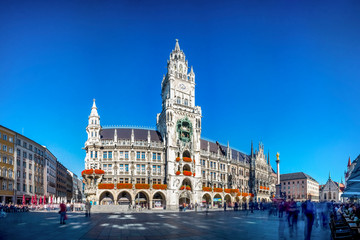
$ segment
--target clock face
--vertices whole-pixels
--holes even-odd
[[[179,84],[179,88],[182,90],[186,90],[186,86],[183,84]]]

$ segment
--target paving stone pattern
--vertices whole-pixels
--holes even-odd
[[[208,240],[219,239],[304,239],[304,221],[299,220],[297,228],[291,234],[285,218],[280,219],[275,216],[268,216],[267,212],[262,212],[258,211],[252,214],[247,212],[219,211],[211,211],[207,214],[203,212],[156,212],[134,213],[122,213],[118,214],[110,213],[94,213],[90,218],[86,218],[83,213],[68,213],[69,218],[64,226],[59,224],[59,214],[55,212],[10,213],[5,219],[0,219],[0,240],[27,239],[35,240],[48,239],[59,239],[63,240],[72,239],[79,239],[83,240],[92,239],[127,239],[131,240],[150,239],[158,239],[162,240],[171,239],[184,239],[188,240],[199,239],[204,239]],[[331,239],[329,229],[317,228],[314,226],[312,235],[312,239],[321,240],[326,240]]]

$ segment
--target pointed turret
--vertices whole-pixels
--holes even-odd
[[[114,134],[114,142],[117,142],[118,137],[117,136],[117,129],[115,129]]]
[[[347,167],[349,168],[351,165],[351,160],[349,155],[349,157]]]
[[[93,141],[99,141],[100,139],[100,132],[101,128],[100,123],[100,117],[98,113],[95,101],[95,99],[93,99],[93,104],[91,110],[90,116],[88,118],[88,127],[87,125],[88,140]]]
[[[99,116],[97,111],[96,102],[95,104],[95,99],[93,99],[93,103],[90,116]]]
[[[251,157],[252,159],[254,155],[253,148],[253,141],[251,141]]]
[[[190,71],[189,76],[189,80],[193,82],[195,81],[195,74],[193,70],[193,66],[192,65]]]
[[[227,147],[227,158],[231,158],[231,153],[229,145],[229,141],[228,140]]]

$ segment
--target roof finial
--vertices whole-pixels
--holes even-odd
[[[180,51],[180,47],[179,44],[178,39],[176,39],[175,51]]]
[[[329,170],[329,179],[331,179],[331,175]]]

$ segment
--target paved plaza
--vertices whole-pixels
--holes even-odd
[[[59,225],[59,214],[55,212],[10,213],[5,219],[0,219],[0,239],[77,239],[85,240],[88,239],[127,239],[131,240],[140,239],[208,239],[304,239],[304,221],[299,220],[297,230],[290,234],[285,217],[280,220],[277,216],[268,216],[268,212],[263,212],[257,211],[253,214],[245,212],[221,211],[211,211],[207,214],[203,212],[153,212],[142,213],[126,213],[114,214],[96,213],[92,214],[91,218],[86,218],[83,213],[69,213],[66,225]],[[312,239],[321,240],[330,239],[330,230],[314,226],[312,235]]]

